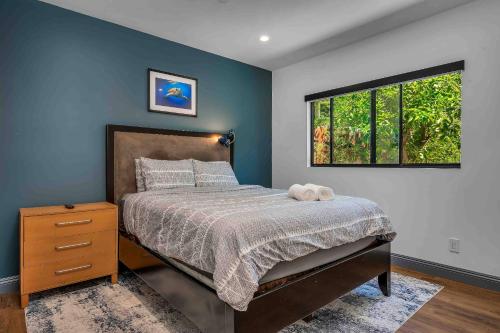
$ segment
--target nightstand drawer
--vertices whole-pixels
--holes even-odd
[[[38,240],[48,238],[64,237],[86,233],[91,233],[106,230],[112,230],[116,229],[116,210],[112,209],[99,210],[84,212],[58,214],[24,217],[24,241]]]
[[[107,255],[115,252],[116,236],[116,230],[109,230],[100,232],[51,239],[47,239],[28,241],[24,243],[24,266],[26,267],[56,262],[81,257],[87,257],[98,254],[103,255]]]
[[[107,255],[96,255],[85,258],[70,259],[65,261],[30,267],[25,267],[24,272],[24,284],[23,288],[25,291],[34,292],[64,285],[110,274],[112,272],[116,272],[117,268],[116,256],[114,252]]]

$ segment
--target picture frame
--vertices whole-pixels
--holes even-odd
[[[197,115],[197,88],[198,80],[195,78],[148,68],[147,76],[148,82],[148,110],[151,112],[156,112],[174,114],[178,115],[196,117]]]

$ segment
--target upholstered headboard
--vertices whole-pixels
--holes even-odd
[[[116,203],[124,194],[136,192],[135,166],[134,158],[146,157],[156,159],[178,160],[191,158],[204,161],[218,161],[225,160],[233,164],[232,158],[233,146],[227,148],[217,142],[222,133],[216,133],[194,132],[115,125],[107,125],[106,160],[106,183],[107,201]]]

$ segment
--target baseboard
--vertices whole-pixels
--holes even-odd
[[[500,291],[500,277],[485,274],[468,270],[428,261],[394,253],[391,255],[392,263],[402,267],[417,271],[431,275],[442,277],[487,289],[496,291]]]
[[[0,294],[18,292],[19,288],[19,276],[11,276],[9,277],[1,278],[0,281]]]

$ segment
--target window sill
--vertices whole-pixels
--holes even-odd
[[[349,167],[360,168],[358,167],[365,168],[425,168],[448,169],[460,169],[462,164],[458,163],[456,164],[310,164],[311,167]]]

